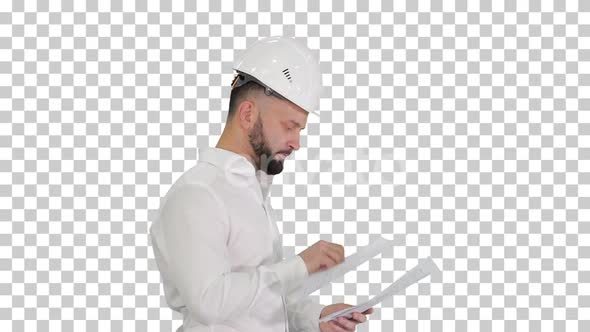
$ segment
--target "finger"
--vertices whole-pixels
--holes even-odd
[[[362,312],[364,314],[372,314],[374,312],[374,308],[370,307],[372,308],[370,308]]]
[[[340,257],[340,261],[341,263],[344,259],[344,248],[343,246],[338,244],[334,244],[333,248],[337,251],[338,255],[339,259]]]
[[[343,258],[344,258],[344,247],[342,245],[338,244],[333,244],[333,247],[338,251],[340,256]]]
[[[352,319],[358,322],[358,323],[362,323],[366,321],[366,316],[358,312],[353,312],[352,317]]]
[[[349,332],[345,330],[333,320],[330,321],[326,322],[321,324],[327,328],[328,332]]]
[[[320,324],[322,324],[328,326],[329,332],[348,332],[348,329],[343,326],[338,321],[339,318],[341,318],[340,316],[329,321]]]
[[[326,249],[325,253],[336,263],[334,264],[338,264],[342,262],[344,258],[340,251],[332,246],[331,246],[327,248]]]
[[[327,248],[324,252],[323,263],[326,267],[326,268],[330,268],[335,265],[339,264],[338,257],[336,253],[331,249]]]
[[[338,317],[326,322],[321,324],[327,324],[329,327],[329,332],[350,332],[351,330],[342,323],[341,319],[347,320],[346,318],[342,317]],[[352,331],[354,331],[353,327]]]
[[[365,316],[359,313],[353,313],[351,317],[352,318],[347,318],[347,321],[351,323],[355,326],[362,323],[366,321],[366,320]]]
[[[354,331],[356,326],[356,323],[352,320],[350,320],[345,317],[342,316],[337,318],[336,322],[347,331]]]

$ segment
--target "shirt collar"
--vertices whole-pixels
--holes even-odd
[[[274,176],[275,175],[270,175],[261,170],[256,170],[255,165],[247,158],[243,155],[229,150],[215,147],[208,147],[199,149],[199,160],[212,164],[225,171],[240,176],[240,175],[250,179],[255,178],[260,186],[263,201],[266,200],[270,190]]]

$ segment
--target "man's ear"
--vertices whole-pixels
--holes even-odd
[[[254,125],[256,118],[257,111],[253,102],[249,100],[244,100],[239,104],[237,112],[240,127],[245,130],[251,129]]]

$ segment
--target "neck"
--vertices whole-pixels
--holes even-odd
[[[230,129],[226,126],[215,147],[230,151],[241,155],[247,158],[257,170],[259,169],[254,160],[252,154],[252,149],[248,143],[248,139],[247,135],[244,137],[235,133],[235,131]]]

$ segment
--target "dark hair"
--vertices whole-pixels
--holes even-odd
[[[265,88],[261,85],[253,81],[250,81],[242,85],[231,90],[227,120],[230,121],[233,117],[236,112],[237,108],[239,104],[251,91],[264,90]]]
[[[254,92],[263,91],[267,96],[271,96],[278,99],[283,100],[288,100],[275,91],[267,87],[256,79],[250,76],[243,74],[239,74],[234,77],[231,86],[233,87],[231,91],[230,98],[227,120],[226,122],[231,120],[236,112],[236,110],[239,104],[249,93]],[[241,85],[235,83],[239,79],[247,81]]]

